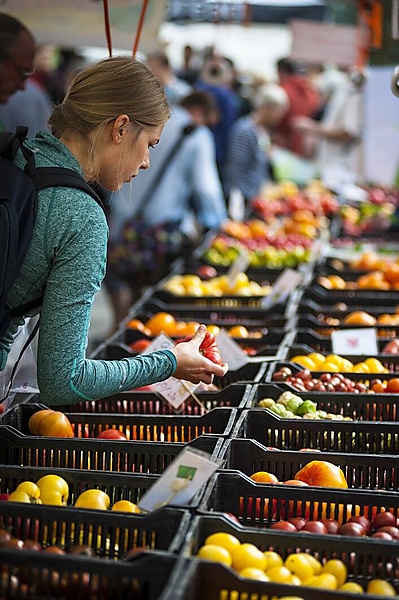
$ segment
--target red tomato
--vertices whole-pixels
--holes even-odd
[[[147,349],[148,347],[151,343],[151,341],[143,338],[143,339],[136,340],[135,342],[131,343],[129,347],[133,352],[140,353]]]
[[[109,429],[102,431],[97,437],[97,439],[104,439],[121,440],[125,440],[127,439],[125,435],[121,432],[119,430],[113,429]]]
[[[220,352],[217,346],[216,341],[214,334],[207,331],[199,349],[201,354],[216,364],[223,365],[224,363],[221,357]],[[190,341],[193,337],[193,335],[189,335],[182,339],[175,343],[186,342]]]

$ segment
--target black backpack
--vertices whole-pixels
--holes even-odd
[[[70,169],[55,167],[42,168],[36,167],[33,152],[23,145],[29,130],[25,127],[17,127],[15,133],[5,132],[0,132],[0,338],[4,335],[12,317],[23,316],[28,311],[42,304],[42,298],[38,298],[33,301],[11,309],[7,302],[9,292],[18,275],[27,251],[31,241],[37,208],[37,191],[48,187],[61,186],[81,189],[86,192],[104,209],[103,203],[96,191],[77,173]],[[13,161],[20,148],[26,161],[24,169],[19,168]]]

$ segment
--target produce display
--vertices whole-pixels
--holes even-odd
[[[161,388],[144,387],[96,401],[83,398],[77,405],[49,407],[41,402],[40,393],[10,407],[0,406],[0,599],[66,600],[70,598],[156,600],[198,600],[192,589],[200,584],[202,596],[222,600],[318,600],[323,592],[334,600],[349,600],[356,594],[375,600],[382,597],[399,597],[399,423],[399,247],[371,230],[373,216],[391,216],[398,206],[398,191],[373,187],[366,189],[367,201],[357,208],[339,201],[316,180],[303,189],[288,181],[268,187],[251,205],[251,216],[243,222],[228,220],[220,231],[208,235],[190,258],[171,263],[169,274],[140,298],[114,333],[93,352],[95,359],[111,360],[143,354],[164,333],[175,345],[190,339],[202,322],[208,329],[199,351],[214,363],[232,362],[229,372],[210,386],[182,387],[186,396],[177,407]],[[187,503],[173,505],[178,488],[171,484],[169,500],[152,511],[144,510],[140,500],[166,473],[185,447],[218,462],[215,472]],[[297,270],[301,277],[281,300],[274,288],[287,268]],[[183,490],[195,476],[184,467],[178,483]],[[333,332],[349,331],[352,337],[338,345]],[[376,337],[372,350],[363,340],[371,332]]]

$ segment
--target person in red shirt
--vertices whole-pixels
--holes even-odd
[[[302,157],[309,158],[312,156],[312,145],[309,145],[309,137],[295,129],[292,124],[298,116],[314,117],[321,104],[321,98],[319,93],[300,68],[295,62],[288,58],[282,58],[277,63],[277,68],[279,83],[286,93],[289,100],[289,107],[283,119],[275,129],[273,139],[274,143],[287,149]]]

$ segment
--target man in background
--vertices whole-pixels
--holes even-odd
[[[4,13],[0,13],[0,104],[4,104],[16,91],[25,89],[25,84],[33,69],[35,53],[35,41],[33,36],[27,28],[19,21],[13,17]]]

